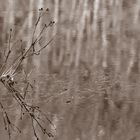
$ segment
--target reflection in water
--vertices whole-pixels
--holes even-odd
[[[31,76],[31,82],[34,83],[35,91],[29,96],[28,100],[40,105],[49,115],[48,116],[56,128],[56,133],[52,125],[50,129],[57,135],[51,139],[58,140],[106,140],[131,139],[139,140],[139,125],[140,121],[139,116],[140,97],[139,92],[139,69],[140,65],[139,60],[139,55],[140,51],[139,46],[140,42],[139,40],[140,32],[139,25],[140,21],[139,17],[140,7],[140,0],[130,1],[132,0],[92,0],[75,0],[71,1],[61,0],[43,0],[37,1],[29,0],[19,1],[1,0],[0,11],[0,29],[1,33],[0,38],[0,65],[3,63],[4,51],[8,43],[8,30],[12,27],[14,31],[12,35],[11,45],[15,48],[15,52],[12,53],[11,63],[15,60],[15,56],[20,52],[19,46],[22,46],[20,41],[22,38],[23,46],[23,50],[31,41],[31,37],[34,25],[38,15],[38,8],[49,8],[50,10],[48,14],[43,19],[38,29],[38,33],[45,23],[48,24],[50,20],[56,20],[56,26],[50,29],[43,35],[49,40],[51,36],[57,33],[55,40],[49,46],[40,56],[29,59],[25,62],[23,67],[29,71],[32,66],[35,71]],[[28,118],[19,124],[19,114],[13,99],[7,95],[7,91],[0,85],[1,94],[0,97],[7,107],[7,111],[11,116],[13,121],[27,132],[26,136],[23,136],[16,133],[12,134],[14,139],[29,139],[33,136],[28,123],[30,122]],[[5,132],[0,133],[0,138],[7,139]],[[42,139],[47,139],[43,135],[39,133]],[[17,75],[16,79],[20,79],[21,77]],[[46,42],[41,40],[40,43],[42,44]],[[0,122],[3,122],[1,116],[0,118]],[[4,129],[2,125],[0,129]],[[67,89],[66,92],[62,90]]]

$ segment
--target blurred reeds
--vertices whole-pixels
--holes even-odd
[[[48,31],[47,37],[48,41],[51,35],[57,34],[54,42],[38,57],[34,57],[33,59],[26,62],[27,68],[34,66],[37,70],[37,72],[33,77],[37,78],[36,89],[35,102],[39,102],[40,106],[47,112],[57,125],[58,129],[55,140],[127,140],[139,140],[140,134],[140,121],[139,117],[140,113],[140,97],[139,92],[140,88],[139,84],[140,79],[139,70],[140,65],[139,56],[140,51],[139,47],[140,41],[139,37],[140,33],[139,24],[140,26],[140,0],[70,0],[37,0],[39,1],[27,0],[22,1],[14,0],[0,0],[0,29],[1,33],[0,38],[0,49],[1,54],[0,60],[2,64],[2,51],[6,45],[8,30],[12,27],[15,31],[13,42],[13,46],[16,41],[22,39],[27,46],[30,43],[33,26],[37,17],[38,9],[42,7],[51,9],[49,15],[41,22],[49,22],[50,19],[54,19],[56,23],[55,27]],[[30,136],[26,135],[21,139],[30,139],[31,136],[29,130],[26,125],[26,133],[30,135]],[[15,140],[19,138],[19,136],[15,134],[14,139]],[[46,137],[41,136],[43,140]],[[18,124],[18,118],[16,123]]]

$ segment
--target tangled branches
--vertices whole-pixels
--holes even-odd
[[[31,44],[24,50],[23,51],[21,47],[21,54],[15,60],[10,67],[7,68],[7,64],[10,59],[11,52],[13,51],[12,46],[11,48],[11,43],[12,29],[10,29],[9,39],[8,43],[7,52],[4,59],[4,62],[0,69],[0,79],[1,83],[5,86],[8,91],[19,105],[21,109],[21,114],[22,114],[21,118],[23,119],[25,115],[28,115],[30,117],[32,124],[33,133],[37,140],[39,140],[39,138],[36,132],[35,126],[34,124],[36,123],[44,134],[47,134],[48,137],[53,137],[54,135],[50,132],[48,132],[41,122],[42,122],[44,118],[55,128],[55,127],[51,121],[46,115],[46,114],[42,112],[38,106],[35,106],[27,102],[25,99],[28,89],[29,88],[33,89],[34,88],[32,84],[29,81],[26,74],[24,83],[24,89],[23,93],[22,93],[15,88],[15,86],[17,82],[15,79],[15,74],[16,76],[19,72],[18,70],[19,68],[22,64],[24,60],[35,55],[39,55],[42,50],[43,50],[53,41],[54,37],[53,37],[43,45],[40,45],[40,47],[37,51],[37,47],[36,47],[42,39],[43,35],[47,30],[48,28],[53,26],[55,22],[54,21],[50,21],[49,24],[44,24],[44,25],[40,31],[39,33],[36,33],[38,25],[40,24],[40,21],[43,16],[48,13],[49,10],[47,9],[44,11],[42,7],[40,10],[39,8],[39,16],[34,26],[34,30],[33,31]],[[5,129],[8,133],[9,137],[10,140],[11,136],[11,130],[15,130],[19,132],[20,133],[22,132],[19,128],[12,123],[8,114],[2,103],[2,101],[0,101],[0,106],[2,110],[2,115],[5,128]]]

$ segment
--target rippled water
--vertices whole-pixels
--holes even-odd
[[[28,97],[28,101],[40,106],[56,126],[56,133],[48,122],[46,125],[48,131],[53,131],[55,135],[54,140],[127,140],[139,140],[140,134],[139,120],[140,110],[139,81],[140,77],[139,70],[140,65],[139,60],[139,55],[140,51],[139,46],[140,42],[139,39],[140,31],[139,27],[140,21],[139,15],[140,11],[140,0],[81,0],[74,0],[70,1],[66,0],[58,0],[22,1],[1,0],[0,9],[0,29],[1,33],[0,38],[0,63],[3,64],[4,50],[8,43],[8,33],[11,26],[14,30],[11,42],[15,49],[10,60],[10,64],[14,60],[16,55],[20,53],[20,41],[18,42],[21,38],[23,41],[23,46],[27,46],[30,43],[33,27],[37,17],[38,11],[37,9],[43,7],[44,9],[49,8],[50,12],[43,20],[38,31],[39,32],[44,23],[48,23],[52,19],[56,20],[56,24],[53,28],[49,29],[45,37],[49,38],[57,32],[57,35],[54,41],[47,49],[43,51],[41,55],[28,60],[23,65],[29,73],[31,69],[34,69],[30,79],[34,86],[35,92],[32,92]],[[34,139],[33,131],[31,127],[31,123],[28,117],[21,121],[19,119],[19,114],[20,110],[14,100],[8,93],[1,83],[0,88],[1,93],[0,97],[5,106],[8,113],[12,121],[22,129],[22,133],[13,132],[11,139],[15,140]],[[7,140],[8,136],[4,130],[3,119],[0,117],[1,126],[0,129],[0,139]],[[48,137],[43,135],[37,126],[38,133],[41,140],[49,139]],[[15,79],[20,82],[22,78],[20,74]],[[22,88],[22,84],[18,84],[16,88]]]

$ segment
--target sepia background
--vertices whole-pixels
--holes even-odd
[[[35,22],[38,16],[38,8],[49,8],[49,14],[41,20],[42,24],[53,20],[57,23],[51,28],[49,28],[45,38],[49,41],[55,35],[54,41],[38,56],[36,56],[23,63],[29,73],[33,69],[31,80],[35,87],[35,93],[31,95],[30,100],[44,111],[56,127],[56,132],[48,123],[47,130],[54,132],[54,138],[49,138],[41,133],[38,127],[38,134],[41,140],[128,140],[139,140],[140,136],[140,78],[139,71],[140,63],[139,59],[140,47],[140,0],[0,0],[0,60],[1,66],[3,61],[3,51],[7,44],[9,29],[13,28],[12,44],[15,50],[13,55],[13,59],[17,54],[19,45],[18,41],[22,39],[24,46],[28,46],[31,42],[32,33]],[[19,118],[19,110],[12,98],[2,84],[0,86],[0,98],[4,103],[14,124],[22,129],[22,133],[12,132],[12,140],[35,140],[28,116],[22,122]],[[8,140],[8,136],[4,128],[2,119],[0,116],[0,140]],[[42,26],[39,26],[38,33]]]

